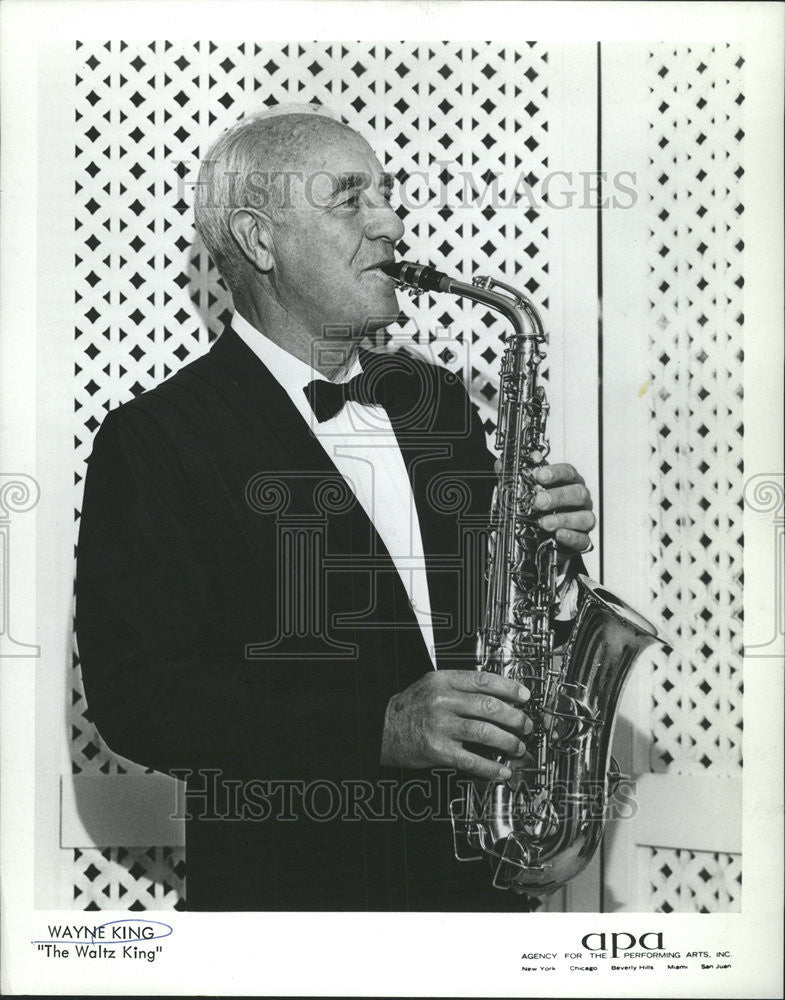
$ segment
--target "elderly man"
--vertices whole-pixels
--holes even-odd
[[[395,286],[379,265],[391,261],[404,227],[391,206],[393,180],[358,133],[324,114],[303,109],[245,119],[222,135],[204,159],[196,194],[196,227],[234,297],[234,318],[210,351],[149,392],[110,413],[96,436],[85,488],[77,578],[77,633],[89,708],[108,746],[134,761],[187,779],[187,905],[189,909],[521,909],[520,898],[491,889],[485,866],[459,866],[452,857],[447,807],[456,776],[501,780],[510,774],[493,754],[517,755],[530,724],[524,715],[528,691],[511,680],[473,670],[474,636],[485,555],[470,560],[465,538],[476,537],[490,506],[494,467],[476,411],[457,377],[408,353],[368,350],[360,341],[399,317]],[[594,521],[589,495],[572,466],[554,465],[542,473],[542,525],[555,533],[564,561],[587,548]],[[449,482],[463,486],[461,509],[443,500]]]

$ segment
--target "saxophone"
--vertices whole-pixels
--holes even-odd
[[[533,472],[545,463],[550,449],[545,433],[549,404],[537,377],[546,338],[539,314],[529,299],[504,281],[478,276],[468,285],[430,267],[404,261],[384,265],[382,269],[415,297],[423,291],[451,293],[478,302],[501,314],[512,325],[501,363],[496,446],[501,459],[490,519],[485,619],[478,635],[478,670],[491,671],[525,684],[531,691],[527,709],[534,726],[518,759],[498,753],[493,758],[511,769],[512,777],[501,783],[467,780],[462,796],[450,803],[457,860],[489,859],[494,887],[537,896],[552,893],[580,873],[589,863],[602,839],[608,803],[621,776],[610,752],[615,715],[623,687],[639,654],[654,642],[666,646],[655,627],[625,603],[587,576],[578,576],[578,611],[565,646],[555,651],[552,619],[558,604],[556,541],[538,525],[534,502],[539,488]]]

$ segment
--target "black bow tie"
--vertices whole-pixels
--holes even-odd
[[[410,409],[422,380],[416,373],[414,359],[404,351],[385,354],[376,354],[360,347],[359,358],[363,371],[345,383],[335,383],[320,379],[313,380],[303,389],[319,424],[337,415],[346,403],[352,401],[367,405],[379,405],[385,407],[391,416]]]

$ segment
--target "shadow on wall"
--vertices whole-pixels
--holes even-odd
[[[72,632],[67,639],[70,668],[65,695],[66,721],[70,738],[70,774],[61,775],[60,848],[73,852],[71,871],[73,909],[93,910],[106,908],[136,910],[182,908],[185,894],[184,821],[176,818],[182,795],[174,778],[145,768],[112,752],[102,739],[91,718],[84,696],[76,641]]]
[[[619,793],[615,796],[609,809],[609,815],[616,815],[616,819],[607,821],[601,849],[604,853],[606,872],[609,861],[616,850],[622,850],[622,844],[627,832],[623,825],[634,821],[636,804],[633,792],[624,788],[624,777],[619,787]],[[637,727],[625,716],[619,715],[616,722],[613,739],[613,747],[620,757],[625,756],[629,762],[632,758],[632,748],[647,743],[651,738]],[[618,900],[609,886],[607,877],[604,884],[603,912],[619,912],[628,904],[629,900]],[[631,865],[635,862],[634,856],[628,855],[622,859]],[[620,771],[625,772],[630,764],[620,762]],[[635,775],[624,775],[628,778]]]

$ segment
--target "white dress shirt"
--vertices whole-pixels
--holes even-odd
[[[235,311],[232,321],[233,330],[263,363],[286,392],[338,471],[354,493],[386,547],[405,588],[434,668],[436,664],[435,647],[425,560],[418,518],[411,484],[400,449],[387,413],[383,407],[350,401],[333,417],[321,423],[317,420],[305,395],[304,388],[314,379],[325,378],[320,373],[271,341]],[[558,620],[569,620],[576,614],[578,591],[576,580],[567,576],[569,561],[557,578],[558,609],[554,617]],[[348,381],[363,370],[356,358],[343,380]]]
[[[436,663],[430,601],[422,541],[411,484],[400,449],[387,413],[383,407],[350,401],[333,417],[321,423],[317,421],[303,390],[314,379],[324,379],[321,374],[271,341],[235,311],[232,321],[233,330],[263,363],[289,396],[300,414],[359,501],[390,554],[410,601],[434,668]],[[357,357],[344,382],[361,372],[362,368]]]

